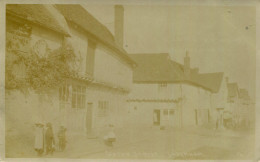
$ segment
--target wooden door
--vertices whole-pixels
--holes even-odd
[[[88,103],[87,105],[86,120],[86,125],[87,133],[91,133],[92,129],[92,121],[93,111],[92,113],[93,109],[93,103]]]
[[[156,125],[160,125],[160,110],[154,110],[154,112],[153,116],[154,114],[153,119],[153,124]]]
[[[195,124],[198,125],[198,112],[196,108],[195,111]]]

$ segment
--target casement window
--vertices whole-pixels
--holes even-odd
[[[164,119],[168,119],[172,116],[174,115],[174,110],[172,109],[164,109],[163,111]]]
[[[166,116],[168,116],[168,109],[164,109],[166,110],[163,110],[163,114]]]
[[[159,93],[160,91],[164,91],[167,87],[167,83],[159,83],[158,85],[158,89]]]
[[[86,91],[86,87],[78,85],[72,85],[72,108],[82,109],[85,108],[85,102],[86,98],[85,97]]]
[[[107,116],[109,112],[109,105],[108,101],[99,101],[98,104],[98,116]]]
[[[59,88],[59,97],[60,109],[63,109],[67,107],[69,103],[69,98],[70,98],[69,96],[71,92],[70,93],[70,88],[68,84],[67,84],[63,85],[63,86]]]
[[[169,110],[169,115],[174,115],[174,110]]]

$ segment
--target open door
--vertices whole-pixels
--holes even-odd
[[[153,115],[153,125],[159,126],[160,124],[160,110],[154,110]]]

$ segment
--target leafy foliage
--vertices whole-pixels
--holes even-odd
[[[34,90],[37,92],[41,92],[48,91],[63,83],[64,79],[72,75],[76,75],[76,71],[71,68],[74,62],[76,57],[72,48],[70,45],[66,44],[61,45],[61,47],[55,50],[47,49],[43,57],[39,56],[31,46],[30,48],[31,34],[31,29],[26,26],[23,26],[7,34],[6,43],[6,89],[17,89],[27,93],[29,89]]]

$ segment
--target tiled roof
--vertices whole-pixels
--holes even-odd
[[[224,73],[222,72],[218,72],[214,73],[203,73],[195,74],[191,74],[191,79],[190,79],[191,81],[200,85],[206,88],[211,90],[211,91],[216,93],[217,92],[219,91],[221,84],[223,80]]]
[[[239,89],[239,97],[245,99],[250,99],[248,92],[246,89]]]
[[[134,69],[133,76],[133,80],[136,82],[170,82],[175,81],[182,80],[183,76],[183,73],[181,67],[177,64],[173,63],[170,59],[168,54],[164,53],[160,53],[162,54],[129,54],[130,57],[137,63],[137,67]]]
[[[6,10],[7,14],[10,14],[21,18],[39,25],[57,32],[65,35],[69,35],[69,31],[67,25],[67,24],[63,16],[59,14],[59,13],[52,5],[44,4],[7,4],[6,6]]]
[[[134,64],[134,61],[130,58],[125,50],[121,47],[116,44],[115,41],[114,37],[108,29],[95,18],[85,9],[80,5],[74,4],[58,4],[54,6],[63,14],[67,21],[73,22],[75,24],[87,32],[91,34],[96,37],[99,41],[103,41],[102,42],[116,50],[118,54],[129,61],[130,61],[130,63]]]
[[[148,53],[150,54],[130,54],[130,57],[136,61],[137,65],[137,66],[134,70],[133,77],[133,81],[136,82],[188,82],[193,84],[197,86],[200,86],[213,92],[218,92],[220,88],[223,78],[224,73],[223,72],[211,73],[196,73],[196,69],[191,69],[191,76],[188,80],[184,76],[184,70],[183,65],[172,60],[170,58],[169,54],[165,53],[160,53],[154,54]]]

